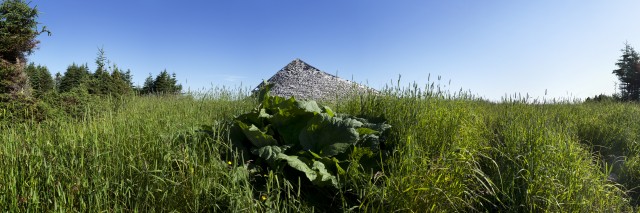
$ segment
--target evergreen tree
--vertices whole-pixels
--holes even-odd
[[[55,87],[54,85],[55,91],[60,91],[60,87],[62,76],[59,71],[55,75],[54,81],[55,83]]]
[[[155,78],[154,83],[154,91],[157,93],[168,93],[172,91],[172,87],[171,80],[170,76],[166,70],[164,70]]]
[[[38,23],[35,19],[39,16],[36,8],[31,8],[24,0],[4,0],[0,5],[0,109],[7,113],[0,114],[0,119],[12,120],[12,122],[34,118],[38,119],[42,119],[42,111],[36,104],[36,100],[31,97],[31,90],[28,77],[25,71],[26,61],[26,56],[32,53],[39,42],[35,39],[40,33],[47,32],[44,28],[38,31]]]
[[[180,93],[182,90],[182,85],[177,83],[176,73],[172,73],[171,83],[173,86],[173,91],[171,92],[176,93]]]
[[[18,64],[26,61],[26,56],[32,53],[39,42],[35,38],[43,32],[48,32],[45,28],[38,30],[37,26],[39,23],[35,20],[38,16],[38,12],[36,8],[31,8],[24,0],[4,0],[0,6],[0,59],[11,64]]]
[[[111,93],[110,87],[110,83],[112,82],[111,78],[106,68],[107,61],[104,50],[103,48],[98,48],[97,56],[95,62],[97,66],[95,71],[93,74],[89,84],[88,85],[88,90],[90,94],[102,95]]]
[[[124,73],[122,73],[118,67],[114,64],[113,68],[114,67],[110,77],[111,81],[110,86],[110,93],[113,95],[123,95],[130,94],[132,90],[132,87],[130,82],[125,78],[129,77]]]
[[[178,84],[174,73],[170,76],[166,70],[165,68],[158,76],[157,76],[153,84],[153,88],[156,93],[165,94],[174,94],[178,93],[182,90],[182,86]]]
[[[30,97],[30,89],[27,76],[24,71],[27,55],[31,54],[39,42],[35,39],[40,33],[47,31],[43,28],[40,32],[37,28],[38,23],[36,19],[38,16],[38,12],[35,7],[31,8],[27,3],[22,0],[5,0],[0,5],[0,80],[0,93],[10,95],[2,99],[9,97],[14,100],[17,96]]]
[[[89,79],[90,74],[88,68],[87,64],[80,66],[74,63],[69,66],[63,76],[61,77],[59,87],[59,92],[62,93],[68,92],[75,88],[79,87],[84,86]]]
[[[130,71],[124,73],[118,68],[116,64],[110,65],[109,66],[110,62],[108,62],[103,48],[99,48],[96,60],[96,64],[97,66],[96,70],[93,74],[88,88],[90,94],[101,95],[109,95],[116,96],[130,94],[132,89],[131,76]]]
[[[640,57],[633,47],[626,43],[625,44],[625,48],[621,50],[623,54],[616,64],[619,68],[612,72],[617,75],[620,82],[619,88],[620,90],[621,99],[627,101],[636,101],[640,100]]]
[[[95,74],[96,73],[100,73],[105,72],[108,70],[106,69],[107,61],[106,55],[104,49],[105,48],[98,48],[98,51],[97,56],[95,62],[97,66]]]
[[[153,77],[151,73],[149,73],[149,75],[145,80],[144,84],[140,92],[142,94],[149,94],[154,92],[154,81]]]
[[[154,78],[150,73],[146,79],[142,89],[141,89],[140,93],[143,94],[157,93],[158,94],[177,94],[181,92],[182,88],[181,84],[177,84],[176,74],[174,72],[171,76],[165,69],[159,74]]]
[[[129,87],[133,89],[134,88],[133,79],[131,72],[128,68],[127,71],[123,73],[123,80],[125,80],[125,81],[129,86]]]
[[[50,73],[47,68],[47,67],[39,65],[36,66],[34,63],[30,63],[25,70],[29,77],[30,84],[34,91],[34,95],[37,97],[41,97],[42,95],[47,93],[53,91],[54,87],[54,81]]]

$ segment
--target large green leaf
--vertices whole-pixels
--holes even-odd
[[[335,114],[332,109],[327,106],[323,106],[322,108],[322,112],[325,113],[327,113],[330,117],[334,117],[335,115]]]
[[[258,117],[260,118],[264,118],[268,119],[273,117],[273,116],[267,113],[265,109],[260,109]]]
[[[232,151],[237,152],[239,152],[240,157],[245,160],[249,160],[249,149],[251,145],[250,142],[239,125],[233,125],[230,129],[229,138],[231,141],[232,147]]]
[[[316,178],[314,179],[310,179],[315,185],[322,186],[326,186],[330,185],[336,188],[338,188],[337,178],[329,173],[322,162],[318,161],[314,161],[313,164],[312,170],[316,173]]]
[[[306,127],[301,131],[299,136],[300,144],[304,150],[309,150],[322,156],[330,157],[344,152],[358,141],[359,135],[356,129],[362,126],[362,123],[356,120],[348,118],[343,119],[336,117],[332,117],[324,113],[315,115],[308,123]]]
[[[265,146],[257,149],[253,149],[252,153],[266,160],[271,166],[276,167],[283,166],[279,163],[283,161],[287,164],[286,165],[304,173],[307,178],[315,185],[320,186],[331,186],[338,188],[337,178],[333,175],[329,173],[322,162],[310,160],[310,159],[298,156],[291,156],[284,154],[285,148],[274,146]]]
[[[306,112],[311,113],[321,113],[322,111],[316,102],[312,100],[311,101],[297,100],[293,97],[289,98],[289,99],[282,101],[275,105],[271,105],[273,106],[268,109],[273,110],[278,109],[288,111],[292,113],[293,114],[301,114]]]
[[[251,150],[252,153],[258,156],[263,159],[269,163],[269,165],[276,166],[277,166],[278,160],[282,158],[283,157],[278,155],[284,155],[284,151],[286,150],[286,147],[272,146],[265,146],[263,147],[255,148]]]
[[[321,113],[322,111],[315,101],[311,100],[309,101],[297,101],[296,106],[296,108],[305,112],[317,113]]]
[[[278,104],[276,108],[270,109],[274,114],[269,121],[282,140],[283,144],[292,145],[299,145],[299,134],[306,125],[309,119],[320,110],[316,103],[314,102],[297,101],[293,98],[291,98]]]
[[[308,112],[300,112],[296,113],[289,111],[282,110],[278,110],[270,120],[274,129],[276,130],[282,139],[283,144],[292,145],[300,145],[299,136],[302,130],[313,116],[313,114]]]
[[[260,130],[259,128],[252,124],[250,126],[240,121],[237,122],[243,132],[253,145],[257,147],[262,147],[266,146],[277,145],[278,144],[276,140],[272,137],[272,135],[267,134],[267,130],[269,129],[269,125],[265,126],[265,130]]]
[[[263,82],[258,94],[258,100],[259,102],[263,102],[267,100],[270,96],[270,91],[274,84],[270,83],[265,80],[263,80]]]

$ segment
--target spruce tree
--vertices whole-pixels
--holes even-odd
[[[617,75],[620,82],[619,87],[621,95],[622,100],[629,101],[636,101],[640,100],[640,57],[633,47],[627,43],[625,43],[625,48],[621,50],[623,54],[616,64],[619,67],[612,72]]]
[[[90,74],[87,65],[77,65],[74,63],[69,66],[64,74],[60,79],[60,82],[58,87],[60,93],[70,92],[72,89],[85,86],[85,84],[89,79]]]
[[[22,0],[5,0],[0,5],[0,76],[2,80],[0,83],[0,93],[7,95],[13,99],[18,98],[18,96],[26,97],[30,97],[30,89],[27,76],[24,70],[27,55],[31,54],[39,42],[35,38],[43,32],[49,32],[44,29],[38,30],[38,23],[35,19],[39,16],[36,8],[31,8],[27,3]]]
[[[144,84],[140,92],[142,94],[149,94],[154,92],[154,81],[153,77],[151,73],[149,73],[149,75],[145,80]]]
[[[126,95],[131,93],[132,89],[131,85],[127,79],[128,76],[124,73],[114,64],[113,67],[113,71],[111,72],[110,79],[111,81],[109,86],[110,94],[116,96]]]
[[[106,68],[107,62],[106,56],[103,48],[98,48],[98,51],[95,63],[97,66],[95,71],[93,74],[89,84],[88,85],[88,90],[90,94],[101,95],[111,94],[110,84],[112,81],[110,76]]]
[[[156,93],[160,93],[163,94],[171,92],[172,88],[171,80],[169,75],[167,71],[165,70],[163,70],[156,78],[154,82],[154,89]]]
[[[38,23],[35,19],[39,16],[36,8],[31,8],[24,0],[4,0],[0,5],[0,109],[7,113],[0,114],[0,119],[4,119],[14,121],[24,120],[33,118],[42,119],[41,110],[36,106],[36,101],[31,95],[31,90],[28,77],[25,71],[26,61],[26,57],[33,52],[39,42],[35,38],[43,32],[49,32],[44,29],[38,30]]]
[[[164,94],[175,94],[181,92],[182,88],[181,84],[177,84],[176,76],[174,72],[171,76],[166,70],[165,68],[158,76],[157,76],[153,84],[154,91],[157,93]]]
[[[54,83],[55,81],[54,85],[55,91],[58,92],[60,91],[60,87],[62,76],[60,72],[58,72],[55,74]]]
[[[55,85],[54,80],[51,76],[50,72],[48,71],[47,67],[39,65],[36,66],[34,63],[30,63],[26,68],[26,73],[28,74],[30,83],[32,88],[33,88],[33,92],[36,97],[40,97],[45,94],[54,90]]]
[[[169,75],[166,69],[161,72],[154,78],[150,73],[146,79],[143,86],[140,91],[141,94],[148,94],[152,93],[161,94],[176,94],[180,93],[182,89],[181,85],[177,83],[176,74]]]

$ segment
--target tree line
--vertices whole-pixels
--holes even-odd
[[[96,70],[92,73],[87,64],[81,65],[73,63],[67,67],[66,71],[62,74],[58,72],[53,78],[46,66],[38,65],[31,63],[25,68],[34,96],[41,97],[52,92],[58,93],[81,92],[86,92],[89,94],[102,96],[107,95],[116,96],[136,94],[179,94],[183,88],[177,81],[175,72],[171,75],[165,70],[161,71],[154,79],[151,73],[144,83],[144,87],[134,86],[132,79],[132,75],[130,70],[125,71],[121,69],[115,64],[108,65],[104,50],[99,47],[96,62]]]
[[[95,62],[97,66],[95,71],[89,70],[87,64],[81,65],[74,63],[68,66],[64,73],[56,73],[54,78],[45,66],[27,62],[27,56],[33,53],[39,43],[36,37],[44,33],[51,35],[50,31],[40,24],[37,20],[39,12],[36,7],[32,7],[23,0],[5,0],[0,3],[0,121],[6,121],[13,122],[34,119],[41,120],[52,114],[65,114],[74,117],[84,114],[87,103],[106,97],[114,97],[138,94],[180,94],[182,86],[177,82],[175,72],[171,75],[165,70],[161,72],[154,78],[150,75],[142,87],[133,86],[131,71],[121,69],[114,64],[108,63],[104,50],[100,47]]]

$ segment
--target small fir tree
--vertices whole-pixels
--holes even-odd
[[[68,92],[75,88],[84,87],[86,82],[89,80],[90,73],[87,65],[77,65],[74,63],[69,66],[64,74],[60,79],[59,88],[59,92],[62,93]]]
[[[34,63],[30,63],[26,68],[26,73],[28,74],[30,83],[33,90],[35,97],[39,97],[54,90],[55,84],[54,80],[51,76],[50,72],[48,71],[47,67],[39,65],[36,66]]]

